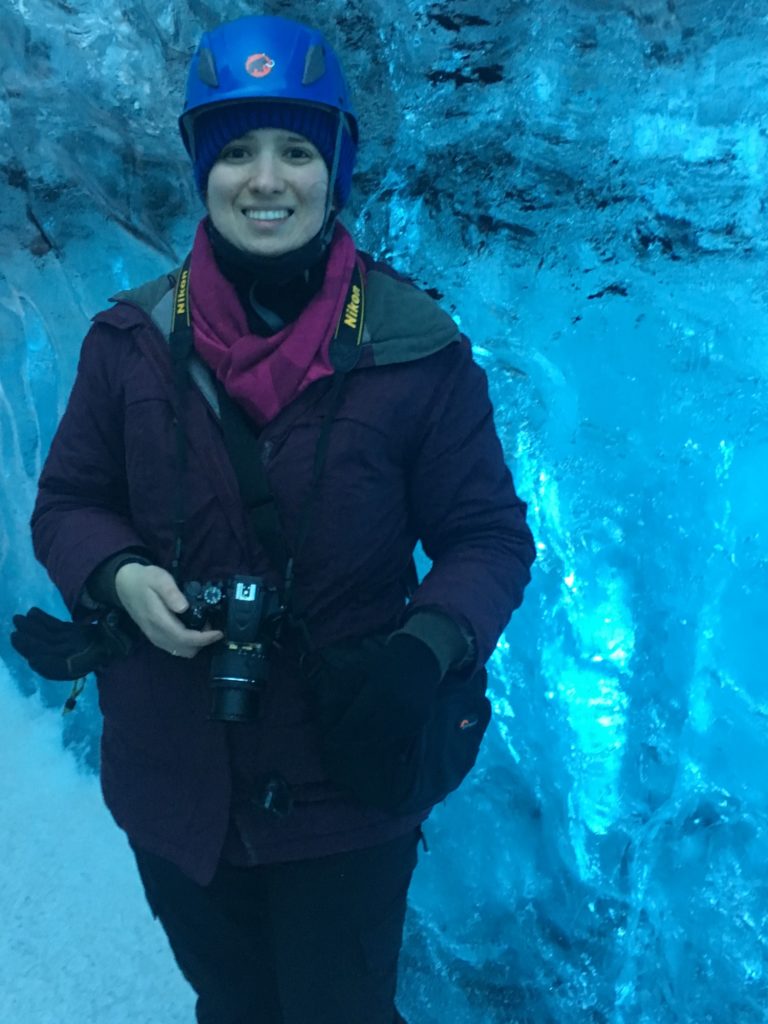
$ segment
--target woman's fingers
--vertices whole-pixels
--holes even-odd
[[[147,567],[154,570],[151,576],[150,585],[168,609],[177,614],[183,613],[189,606],[189,602],[177,585],[171,574],[157,566]]]
[[[203,647],[208,646],[222,639],[224,634],[219,631],[208,631],[202,632],[186,630],[187,634],[192,633],[194,636],[194,641],[189,641],[185,639],[177,642],[177,646],[169,648],[163,644],[165,649],[175,656],[189,658],[193,658]]]
[[[147,638],[156,646],[177,656],[192,658],[203,648],[221,639],[223,635],[219,630],[206,630],[202,631],[187,629],[179,620],[177,616],[188,608],[188,602],[170,574],[160,567],[130,563],[120,568],[115,578],[115,589],[126,610]]]
[[[140,615],[147,609],[150,595],[156,595],[169,610],[176,613],[182,613],[189,605],[170,573],[160,567],[138,563],[128,563],[120,568],[115,577],[115,587],[117,594],[124,606],[132,615],[134,610]]]

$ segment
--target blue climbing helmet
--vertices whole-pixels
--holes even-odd
[[[347,202],[358,141],[358,124],[351,105],[349,90],[338,57],[321,32],[297,22],[277,16],[247,16],[221,25],[203,35],[190,65],[183,111],[179,123],[182,140],[192,160],[198,188],[204,197],[209,171],[225,144],[255,127],[275,127],[298,132],[313,141],[327,163],[339,209]]]

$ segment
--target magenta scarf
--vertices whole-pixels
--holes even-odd
[[[215,373],[228,393],[261,426],[267,423],[312,383],[334,372],[329,357],[329,348],[342,312],[357,257],[353,239],[341,224],[336,225],[322,287],[295,321],[274,335],[265,338],[250,332],[246,316],[233,286],[219,271],[203,223],[198,226],[192,250],[190,269],[190,305],[195,348],[200,357]]]

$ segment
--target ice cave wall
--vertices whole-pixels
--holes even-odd
[[[768,461],[764,208],[768,115],[768,10],[756,0],[514,0],[420,4],[398,0],[274,3],[134,2],[107,9],[91,0],[1,0],[0,9],[0,400],[2,622],[32,602],[57,607],[44,574],[34,565],[26,532],[36,477],[67,395],[87,320],[118,289],[160,273],[184,254],[200,209],[175,126],[187,60],[201,27],[248,12],[280,13],[316,23],[337,44],[350,71],[364,138],[348,220],[361,244],[414,274],[462,322],[491,378],[499,427],[541,549],[533,584],[493,660],[494,725],[473,780],[434,817],[432,869],[417,880],[403,983],[413,1003],[429,1003],[435,1021],[758,1022],[766,1004],[766,782],[768,607],[764,515]],[[92,762],[96,715],[92,706],[65,733]],[[8,655],[26,691],[40,686]]]

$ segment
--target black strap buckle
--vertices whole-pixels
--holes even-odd
[[[249,802],[255,807],[271,816],[281,819],[287,818],[293,808],[293,799],[290,787],[286,780],[280,775],[275,773],[257,779]]]

